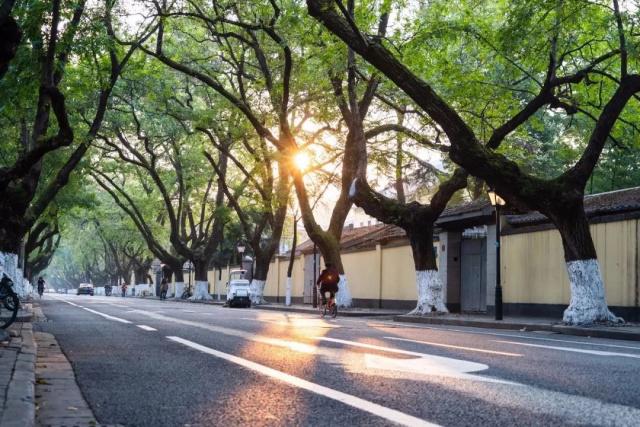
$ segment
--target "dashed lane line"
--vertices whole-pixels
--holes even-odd
[[[126,324],[131,324],[132,322],[125,319],[120,318],[113,316],[108,315],[88,308],[79,306],[82,309],[100,316],[109,320],[111,320]]]
[[[111,320],[126,324],[130,324],[133,322],[128,321],[128,320],[108,315],[104,313],[99,312],[95,310],[90,309],[68,301],[62,300],[60,298],[60,302],[61,301],[76,307],[100,316],[109,320]]]
[[[522,354],[489,350],[469,347],[446,344],[426,341],[415,340],[396,337],[383,337],[386,339],[397,341],[416,343],[439,347],[447,348],[456,349],[467,351],[477,352],[512,357],[522,357]]]
[[[199,351],[227,361],[253,371],[301,389],[320,395],[382,418],[397,424],[408,426],[437,426],[437,425],[413,416],[346,393],[317,384],[249,360],[213,349],[179,337],[173,336],[168,336],[167,339]]]
[[[156,331],[158,330],[154,328],[149,326],[143,325],[136,325],[137,327],[146,331]]]

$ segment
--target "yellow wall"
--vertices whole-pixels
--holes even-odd
[[[502,281],[505,303],[568,304],[570,293],[562,246],[559,233],[554,230],[502,236]],[[416,300],[415,273],[410,245],[391,247],[378,247],[364,251],[343,253],[343,262],[352,295],[355,299]],[[608,304],[615,306],[634,306],[640,272],[637,263],[640,258],[637,253],[640,234],[639,219],[592,225],[591,230],[604,278]],[[288,258],[281,258],[271,263],[264,294],[272,299],[277,296],[284,302]],[[304,256],[299,256],[295,259],[292,277],[292,297],[303,298]],[[228,279],[227,269],[223,269],[221,281],[216,270],[209,273],[210,292],[215,295],[219,286],[222,290],[222,295],[226,294],[225,285]]]
[[[374,249],[364,251],[343,253],[342,259],[352,296],[357,299],[371,299],[416,300],[415,274],[411,250],[409,245],[402,246],[385,248],[378,246]],[[281,258],[279,262],[279,275],[276,260],[271,263],[264,294],[272,299],[277,295],[283,300],[285,295],[286,277],[286,272],[288,265],[288,258]],[[304,283],[304,256],[299,256],[295,260],[292,276],[292,296],[302,298]]]
[[[373,250],[366,251],[346,253],[342,255],[342,260],[345,273],[351,293],[352,297],[356,298],[371,299],[379,299],[379,271],[380,271],[377,251]]]
[[[416,300],[417,296],[417,292],[415,278],[415,270],[411,248],[409,245],[383,249],[382,254],[382,278],[383,284],[382,295],[382,299],[401,300]]]
[[[510,303],[569,304],[570,291],[560,236],[556,229],[536,232],[512,235],[502,237],[502,280],[504,301]],[[622,221],[590,225],[591,231],[604,280],[608,304],[615,306],[635,306],[638,260],[637,254],[640,232],[638,220]]]

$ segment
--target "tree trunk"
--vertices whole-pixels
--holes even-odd
[[[608,308],[605,296],[605,290],[597,256],[582,203],[572,208],[564,208],[561,214],[551,216],[561,235],[571,292],[569,307],[564,311],[563,322],[572,325],[589,325],[597,323],[624,323],[623,319],[614,315]]]
[[[298,221],[296,218],[294,221],[293,236],[292,244],[287,271],[287,276],[285,292],[285,306],[291,306],[292,280],[292,273],[294,265],[295,259],[295,255],[297,243],[297,227]]]
[[[340,280],[338,286],[338,291],[336,294],[336,303],[338,307],[347,308],[351,307],[353,305],[353,301],[347,278],[345,272],[342,262],[340,250],[340,241],[333,238],[324,238],[318,245],[324,259],[325,266],[331,264],[338,269],[340,276]],[[314,278],[315,281],[318,278]]]
[[[20,29],[15,20],[10,15],[5,17],[0,17],[0,79],[2,79],[9,67],[9,63],[14,57],[21,40],[22,36]]]
[[[426,222],[419,227],[405,229],[411,245],[416,273],[416,283],[418,295],[416,308],[408,314],[424,315],[432,312],[443,313],[447,313],[448,311],[444,302],[444,298],[442,282],[437,267],[433,244],[433,225]]]
[[[256,265],[253,278],[252,278],[250,287],[251,291],[251,298],[252,304],[258,305],[267,303],[264,297],[264,290],[271,260],[275,251],[273,250],[261,250],[255,254]]]
[[[197,259],[193,261],[194,266],[195,284],[195,288],[192,295],[191,300],[213,300],[209,293],[208,272],[209,260],[207,259],[205,260]]]

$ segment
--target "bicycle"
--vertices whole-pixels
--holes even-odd
[[[17,316],[20,305],[19,298],[12,288],[13,286],[13,281],[4,274],[0,282],[0,328],[5,329],[13,323]],[[3,311],[8,311],[8,316],[5,317]]]
[[[335,299],[335,295],[333,296],[330,295],[328,299],[326,304],[320,304],[321,318],[324,318],[328,313],[332,318],[336,318],[338,313],[338,308]],[[318,291],[318,296],[322,299],[322,295]],[[325,292],[329,293],[328,291]]]

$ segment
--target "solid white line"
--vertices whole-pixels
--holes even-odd
[[[408,342],[423,344],[432,346],[448,348],[491,354],[507,356],[512,357],[522,357],[522,354],[496,351],[476,348],[468,347],[439,343],[424,341],[408,339],[396,337],[384,337],[385,339]]]
[[[493,341],[495,342],[516,345],[548,349],[571,352],[587,354],[610,357],[611,356],[615,356],[631,358],[640,359],[640,355],[625,353],[620,353],[604,351],[590,350],[584,349],[580,349],[568,347],[550,346],[534,344],[509,341],[495,340]]]
[[[367,322],[367,326],[385,328],[404,328],[453,332],[467,334],[496,336],[516,338],[528,340],[532,340],[556,342],[560,342],[572,344],[607,347],[631,349],[640,351],[640,346],[636,346],[613,344],[591,342],[572,340],[567,340],[532,336],[493,332],[462,330],[454,328],[443,327],[442,325],[419,326],[400,322],[380,322],[373,323],[369,320],[365,321],[361,320],[347,319],[342,318],[341,323],[346,321],[363,323]],[[528,331],[529,334],[534,331]]]
[[[158,331],[155,328],[144,325],[136,325],[137,327],[146,331]]]
[[[127,324],[133,323],[129,321],[128,320],[112,316],[93,310],[88,308],[79,306],[81,308],[85,310],[103,317],[109,320],[111,320]]]
[[[168,339],[207,354],[217,357],[285,383],[334,400],[385,419],[397,424],[408,426],[435,426],[437,425],[407,414],[357,397],[349,394],[314,383],[305,380],[234,355],[221,352],[188,340],[173,336],[167,336]]]

